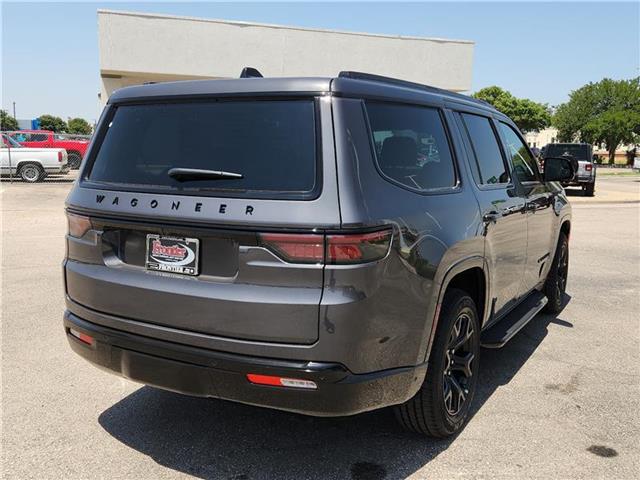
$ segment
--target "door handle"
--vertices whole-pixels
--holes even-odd
[[[535,213],[538,209],[538,205],[534,202],[527,202],[525,205],[525,212],[530,212]]]
[[[482,218],[484,223],[488,224],[491,223],[496,223],[496,222],[501,216],[500,212],[495,211],[491,211],[486,213],[485,213]]]

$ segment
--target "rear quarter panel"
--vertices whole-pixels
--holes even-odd
[[[481,220],[477,202],[471,190],[465,187],[466,169],[462,150],[458,147],[457,132],[450,128],[451,141],[457,163],[459,185],[447,193],[418,194],[397,186],[384,179],[376,168],[362,102],[356,99],[336,98],[334,102],[338,178],[343,229],[391,225],[394,230],[393,244],[385,266],[373,274],[346,273],[328,266],[320,329],[320,337],[335,334],[338,325],[350,325],[347,318],[366,326],[369,345],[358,354],[370,357],[369,362],[380,368],[416,364],[425,361],[437,306],[442,293],[441,289],[457,265],[483,265],[484,243],[481,233]]]

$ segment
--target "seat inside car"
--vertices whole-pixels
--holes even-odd
[[[413,177],[421,172],[422,169],[417,165],[417,146],[414,138],[403,136],[393,136],[385,139],[381,151],[380,166],[384,173],[391,178],[404,184],[407,184],[407,177]],[[421,186],[416,184],[417,189]],[[411,183],[417,182],[415,179]]]

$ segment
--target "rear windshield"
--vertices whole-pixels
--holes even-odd
[[[567,144],[551,144],[547,146],[545,152],[545,157],[552,157],[571,156],[576,160],[589,161],[591,160],[588,155],[587,145]]]
[[[237,195],[256,194],[276,198],[282,194],[309,194],[316,188],[316,132],[313,99],[305,100],[217,101],[120,106],[116,108],[87,178],[91,182],[170,190],[174,193],[189,193],[210,191],[217,195]],[[241,178],[191,178],[170,176],[169,171],[176,168],[220,171],[243,176]]]

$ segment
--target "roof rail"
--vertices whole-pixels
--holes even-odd
[[[240,78],[262,78],[263,76],[256,68],[250,67],[244,67],[240,75]]]
[[[495,109],[493,105],[486,101],[440,88],[414,82],[379,75],[353,71],[341,71],[338,76],[340,78],[347,78],[359,80],[363,80],[377,82],[417,89],[433,93],[441,94],[471,102],[480,104]]]

